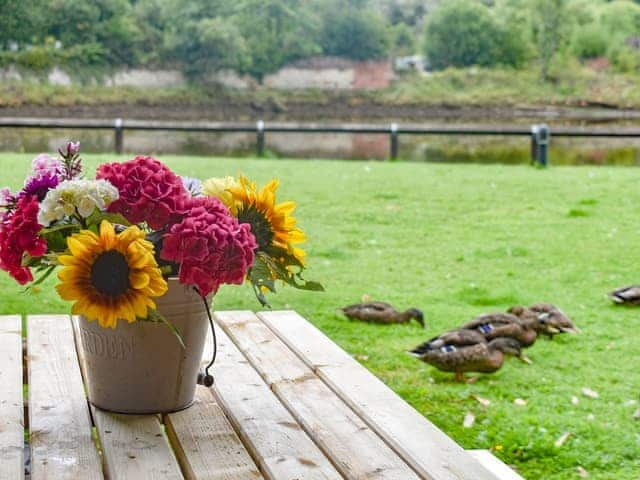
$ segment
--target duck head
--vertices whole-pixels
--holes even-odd
[[[416,320],[423,328],[425,327],[424,316],[422,311],[416,308],[410,308],[407,312],[410,316]]]
[[[532,362],[527,356],[523,354],[521,344],[516,340],[512,338],[504,337],[500,337],[489,342],[489,348],[492,349],[497,350],[508,356],[513,356],[517,358],[525,363],[531,364]]]

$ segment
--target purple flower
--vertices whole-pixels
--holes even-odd
[[[61,173],[63,168],[62,163],[57,159],[52,158],[52,157],[45,153],[39,155],[32,160],[32,169],[34,173],[34,176],[41,176],[47,174],[57,175]]]
[[[202,192],[202,184],[200,180],[196,178],[182,176],[180,177],[184,187],[193,197],[200,196]]]
[[[9,205],[14,202],[14,198],[9,188],[8,187],[4,187],[0,189],[0,208],[5,208]]]
[[[24,196],[33,195],[37,196],[38,202],[41,202],[45,197],[48,191],[54,188],[58,185],[60,180],[55,174],[50,173],[46,173],[43,175],[35,176],[30,178],[25,182],[25,186],[19,196]]]

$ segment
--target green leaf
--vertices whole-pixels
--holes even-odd
[[[104,212],[99,210],[96,208],[90,216],[86,218],[86,222],[89,227],[94,225],[99,226],[102,221],[106,220],[113,224],[117,224],[127,226],[127,227],[132,224],[124,218],[121,214],[117,213]]]

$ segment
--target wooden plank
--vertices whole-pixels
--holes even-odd
[[[267,382],[273,391],[344,476],[349,479],[390,479],[407,480],[419,478],[413,470],[341,400],[263,323],[252,312],[217,312],[216,317],[227,333]]]
[[[176,459],[167,442],[158,415],[122,415],[103,411],[95,407],[91,406],[102,448],[106,473],[110,480],[127,479],[131,478],[160,480],[169,479],[182,479],[183,477]],[[78,317],[72,317],[72,324],[75,342],[78,354],[78,358],[83,377],[86,375],[86,364],[80,343]]]
[[[407,462],[424,477],[436,480],[459,480],[464,479],[483,480],[496,479],[496,476],[483,467],[448,436],[436,427],[309,322],[293,311],[262,312],[258,315],[274,333],[281,339],[342,399]]]
[[[197,386],[195,403],[188,409],[165,416],[165,423],[168,437],[187,480],[239,480],[264,479],[209,389]]]
[[[499,480],[525,480],[521,476],[495,456],[488,450],[468,450],[466,451],[489,470],[494,473]]]
[[[100,460],[92,438],[92,426],[77,359],[69,315],[36,315],[27,318],[29,393],[29,414],[31,457],[32,464],[31,479],[102,479],[103,475]]]
[[[151,480],[183,480],[180,468],[163,432],[162,426],[156,415],[130,415],[111,413],[92,407],[92,409],[103,451],[106,472],[110,480],[146,479]]]
[[[338,480],[342,477],[284,407],[243,355],[220,328],[217,328],[218,352],[216,362],[212,370],[216,382],[212,391],[246,447],[265,477],[271,480]],[[209,333],[203,359],[204,363],[208,363],[211,357],[212,339]]]
[[[0,455],[0,479],[24,479],[24,425],[22,352],[21,317],[15,316],[0,316]]]

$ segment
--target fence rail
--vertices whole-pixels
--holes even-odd
[[[0,128],[50,128],[73,129],[101,129],[114,131],[114,149],[116,153],[123,153],[124,130],[206,132],[219,133],[256,133],[256,152],[260,157],[264,152],[267,133],[344,133],[381,134],[390,136],[390,159],[396,159],[399,153],[399,135],[455,135],[528,136],[531,142],[532,161],[546,166],[547,148],[552,129],[546,125],[519,126],[503,125],[468,125],[397,124],[318,123],[265,122],[259,119],[256,123],[240,122],[205,122],[136,120],[110,119],[74,119],[5,117],[0,119]],[[583,137],[640,138],[640,128],[618,127],[553,127],[553,137]]]

